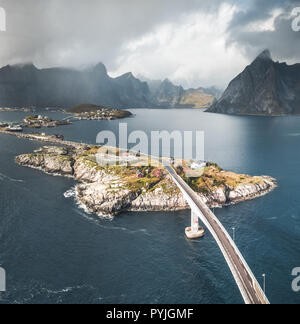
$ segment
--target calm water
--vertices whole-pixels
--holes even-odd
[[[67,199],[62,195],[75,184],[73,180],[49,176],[34,170],[24,168],[14,164],[14,157],[19,154],[30,152],[41,145],[0,134],[0,265],[6,269],[8,278],[8,291],[1,296],[4,303],[243,303],[239,292],[217,245],[209,233],[203,240],[191,242],[185,239],[184,229],[189,223],[189,212],[163,213],[124,213],[111,222],[88,215],[78,208],[72,199]],[[278,178],[279,188],[263,198],[222,209],[216,210],[216,214],[230,233],[232,227],[237,227],[236,242],[260,282],[262,273],[267,273],[267,293],[271,303],[300,303],[300,295],[291,291],[291,272],[294,267],[300,267],[300,117],[275,118],[237,117],[209,114],[193,110],[134,110],[136,117],[127,119],[129,131],[142,129],[148,132],[152,130],[204,130],[206,139],[206,159],[219,163],[225,169],[256,175],[266,174]],[[107,129],[117,132],[119,121],[81,121],[72,125],[45,131],[65,135],[66,139],[94,143],[98,132]],[[0,120],[13,121],[23,119],[24,113],[0,113]],[[59,113],[46,113],[52,117],[61,118]]]

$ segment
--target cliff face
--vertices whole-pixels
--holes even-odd
[[[73,167],[74,161],[70,155],[67,149],[61,148],[48,147],[44,147],[44,148],[36,151],[35,154],[31,154],[23,155],[17,158],[17,162],[25,166],[33,168],[39,169],[47,173],[60,175],[65,176],[73,176],[74,172],[74,168]]]
[[[161,176],[153,175],[153,170],[149,167],[144,170],[144,178],[139,180],[136,176],[137,167],[100,167],[95,161],[95,148],[81,146],[62,148],[46,146],[30,154],[21,155],[16,158],[16,162],[21,165],[41,170],[51,174],[73,177],[79,182],[75,189],[77,202],[85,208],[88,212],[97,214],[101,216],[113,216],[125,211],[172,211],[190,208],[181,193],[164,170],[160,170]],[[195,190],[199,190],[198,194],[209,206],[218,207],[254,198],[268,193],[276,186],[274,179],[267,177],[251,177],[224,171],[216,167],[209,167],[200,179],[193,179],[191,184]]]
[[[266,50],[254,60],[254,62],[250,65],[230,83],[228,87],[220,99],[206,111],[210,112],[232,114],[269,115],[300,114],[300,64],[289,66],[285,63],[279,63],[272,60],[270,52]]]
[[[132,74],[127,74],[118,78],[112,78],[107,74],[107,70],[103,64],[99,64],[93,68],[80,71],[60,68],[46,69],[39,70],[34,65],[14,66],[6,66],[0,70],[0,106],[7,107],[26,107],[30,106],[45,107],[58,107],[69,108],[82,103],[89,102],[98,105],[122,108],[137,108],[152,107],[154,102],[147,84],[134,78]]]

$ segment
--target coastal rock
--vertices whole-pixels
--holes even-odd
[[[76,194],[77,200],[80,204],[84,205],[87,210],[92,213],[97,214],[101,216],[113,216],[118,214],[123,211],[127,210],[133,200],[137,198],[138,193],[127,189],[112,189],[109,184],[104,184],[97,182],[94,183],[77,185],[76,190]]]
[[[73,157],[66,155],[66,149],[59,148],[55,147],[55,148],[51,147],[47,152],[48,147],[46,147],[42,150],[38,150],[35,154],[29,154],[21,155],[16,158],[16,162],[21,165],[42,170],[47,173],[56,174],[64,176],[72,176],[74,172],[73,166],[74,162]]]
[[[263,181],[259,183],[251,184],[240,185],[229,193],[228,197],[228,201],[233,202],[237,202],[241,201],[245,199],[245,197],[248,197],[248,199],[257,197],[258,193],[263,193],[263,192],[267,193],[272,187],[272,181],[274,181],[274,179],[267,177],[262,177]]]
[[[76,159],[76,161],[74,165],[74,177],[77,181],[90,183],[97,182],[109,183],[110,182],[118,179],[119,178],[115,176],[102,169],[98,169],[97,166],[92,163],[90,163],[84,158],[78,158],[80,159]]]
[[[202,199],[205,204],[211,208],[220,208],[224,206],[243,201],[250,200],[268,193],[275,188],[275,179],[267,177],[263,177],[264,181],[257,184],[243,184],[233,189],[223,186],[215,189],[207,193],[197,193],[200,199]],[[190,208],[183,195],[179,190],[177,192],[175,188],[173,192],[165,192],[163,188],[159,188],[154,191],[140,195],[137,199],[132,202],[130,209],[132,211],[173,211],[189,209]]]
[[[228,201],[228,190],[226,190],[226,187],[222,186],[224,187],[217,188],[209,194],[205,195],[202,195],[203,198],[207,205],[215,205],[220,206],[225,205]]]
[[[174,183],[169,180],[163,182],[158,184],[155,189],[149,192],[143,193],[136,198],[131,204],[130,210],[133,211],[174,211],[179,210],[188,209],[189,207],[181,192],[177,188]]]

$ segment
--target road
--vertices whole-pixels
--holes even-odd
[[[234,276],[245,301],[248,304],[269,304],[269,302],[251,271],[245,261],[242,257],[237,247],[234,243],[225,229],[221,224],[216,217],[200,198],[174,170],[170,165],[165,165],[166,169],[173,178],[182,191],[186,193],[197,207],[204,218],[205,223],[207,224],[209,229],[217,241]]]

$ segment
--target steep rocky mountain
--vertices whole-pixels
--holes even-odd
[[[218,90],[215,88],[206,89],[202,88],[194,89],[189,89],[185,90],[182,86],[177,86],[173,84],[170,80],[166,79],[164,81],[154,80],[147,80],[148,83],[153,96],[156,100],[159,105],[164,107],[173,108],[207,108],[213,103],[215,99],[218,94]]]
[[[156,105],[147,84],[137,79],[130,73],[124,75],[117,78],[112,78],[107,74],[107,70],[103,64],[81,71],[76,70],[59,68],[43,69],[37,69],[33,64],[23,65],[7,66],[0,69],[0,106],[5,107],[26,107],[30,106],[43,107],[71,107],[85,102],[89,102],[97,105],[108,106],[119,108],[137,108],[152,107]]]
[[[273,62],[270,51],[265,50],[240,74],[231,82],[221,98],[208,109],[209,112],[232,114],[263,115],[277,115],[300,114],[300,64],[288,65],[285,63]]]

